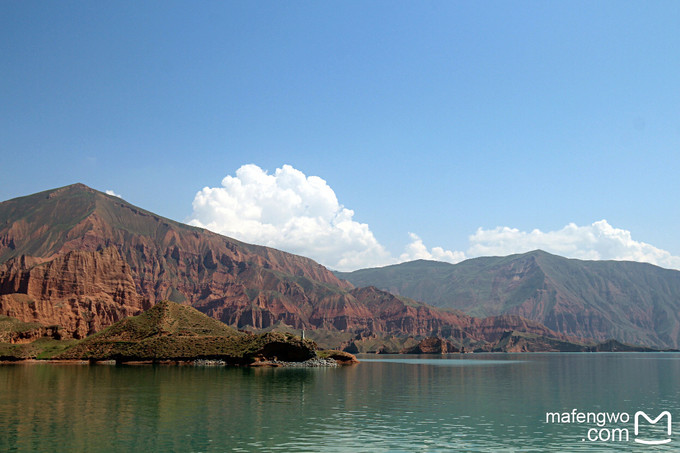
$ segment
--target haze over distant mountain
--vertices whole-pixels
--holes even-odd
[[[504,314],[516,314],[541,323],[563,334],[602,341],[611,338],[627,342],[665,348],[677,348],[680,344],[680,271],[670,270],[643,263],[612,261],[585,261],[564,258],[541,251],[502,257],[488,257],[472,259],[454,265],[446,263],[420,260],[381,268],[365,269],[349,273],[336,272],[337,276],[359,286],[369,285],[436,306],[459,309],[473,316],[490,316]]]
[[[439,335],[463,343],[494,342],[508,332],[519,331],[560,340],[568,339],[535,322],[509,315],[479,320],[450,310],[442,310],[373,288],[355,288],[312,260],[266,247],[251,245],[198,228],[175,222],[134,206],[117,197],[101,193],[80,183],[0,203],[0,313],[26,323],[37,322],[44,326],[58,325],[61,336],[82,338],[126,317],[138,314],[164,299],[195,307],[206,314],[234,327],[262,329],[278,326],[349,333],[359,338],[373,338],[383,335],[419,336]]]

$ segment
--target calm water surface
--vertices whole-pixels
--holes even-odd
[[[0,366],[0,451],[396,451],[680,451],[680,354],[486,354],[438,356],[360,356],[361,365],[334,369],[253,369],[145,366],[92,366],[32,364]],[[629,423],[610,423],[600,427],[592,423],[546,423],[546,412],[587,412],[627,413]],[[654,425],[640,424],[640,435],[648,439],[672,438],[669,445],[651,447],[634,443],[633,416],[640,409],[655,419],[664,409],[672,414],[672,435],[667,437],[665,419]],[[587,441],[588,429],[591,436],[607,438],[613,428],[629,429],[629,441]]]

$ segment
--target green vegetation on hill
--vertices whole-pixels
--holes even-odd
[[[157,304],[143,314],[122,320],[96,334],[85,339],[53,358],[60,359],[139,361],[220,359],[232,364],[247,364],[260,360],[302,361],[315,357],[315,344],[286,333],[273,332],[261,334],[248,334],[240,332],[201,313],[193,308],[166,301]]]
[[[245,335],[233,328],[215,319],[211,318],[191,307],[167,301],[161,301],[141,315],[124,319],[97,333],[87,338],[89,342],[105,340],[110,341],[132,342],[144,340],[151,337],[164,337],[168,336],[187,337],[196,337],[200,336],[213,337],[239,337]]]
[[[43,326],[38,323],[27,323],[15,318],[2,315],[0,315],[0,342],[9,342],[16,337],[38,330]]]
[[[20,351],[22,355],[32,357],[40,352],[42,348],[29,347],[25,345],[39,339],[44,341],[51,340],[57,341],[61,339],[59,326],[44,326],[38,323],[32,322],[24,322],[16,318],[0,315],[0,343],[8,344],[4,347],[6,352],[11,350]],[[0,353],[0,356],[4,355]]]
[[[29,343],[15,344],[0,342],[0,361],[6,360],[11,361],[30,359],[50,359],[76,344],[78,340],[58,340],[43,337]]]

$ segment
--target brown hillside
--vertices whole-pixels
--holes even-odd
[[[283,324],[295,329],[318,329],[351,333],[359,338],[393,335],[422,337],[436,335],[461,341],[484,341],[486,337],[497,338],[506,330],[522,330],[542,335],[558,335],[539,324],[517,317],[504,317],[479,320],[458,312],[442,310],[373,288],[354,288],[313,260],[265,247],[246,244],[224,236],[169,220],[134,206],[119,198],[107,195],[80,184],[66,187],[0,203],[0,313],[23,321],[60,326],[60,335],[82,338],[126,317],[138,314],[163,299],[191,306],[234,327],[264,329]]]

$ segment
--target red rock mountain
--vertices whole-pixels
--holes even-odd
[[[419,336],[437,335],[449,338],[493,341],[507,331],[520,330],[540,335],[564,338],[539,324],[517,316],[502,316],[484,319],[473,318],[458,312],[442,310],[373,288],[355,288],[312,260],[266,247],[251,245],[198,228],[172,221],[80,184],[68,186],[0,203],[0,314],[44,325],[59,325],[63,336],[82,338],[125,317],[137,314],[164,299],[189,305],[228,324],[239,327],[266,328],[282,322],[297,329],[322,329],[353,332],[360,336],[391,334]]]

